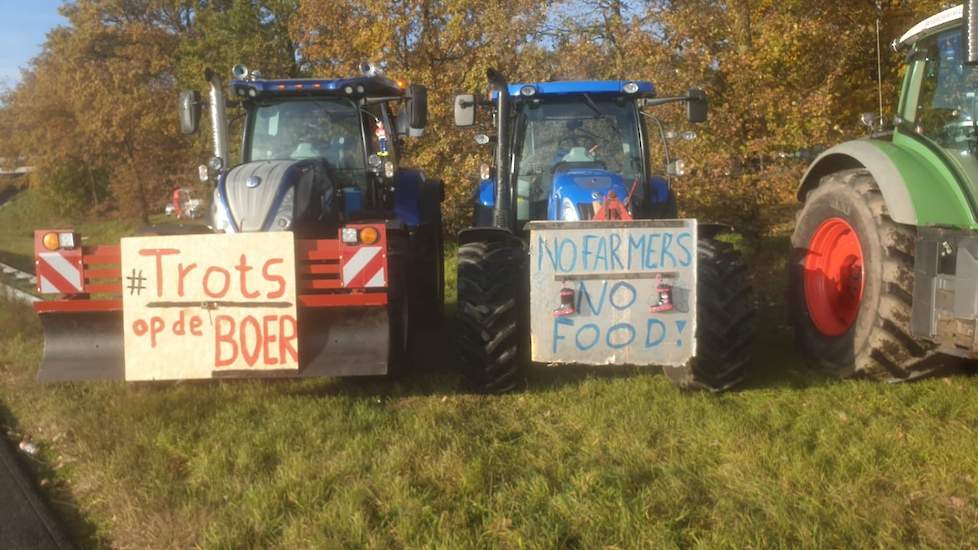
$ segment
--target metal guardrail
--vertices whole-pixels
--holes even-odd
[[[6,264],[0,262],[0,274],[8,278],[18,281],[23,281],[36,286],[36,277]],[[40,298],[29,293],[8,285],[0,281],[0,291],[9,297],[27,303],[40,302]]]

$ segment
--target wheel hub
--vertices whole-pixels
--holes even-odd
[[[816,328],[826,336],[839,336],[848,331],[858,316],[864,289],[864,257],[858,234],[848,222],[841,218],[832,218],[824,221],[812,235],[805,260],[804,287],[806,302],[810,316]]]

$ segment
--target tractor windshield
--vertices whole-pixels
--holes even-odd
[[[639,142],[638,114],[634,104],[621,98],[603,98],[599,96],[577,95],[566,99],[530,100],[519,105],[515,133],[516,173],[514,177],[520,219],[538,219],[546,216],[546,202],[552,186],[554,170],[560,166],[592,166],[616,173],[628,182],[643,178],[643,153]]]
[[[246,142],[245,161],[324,158],[347,183],[362,183],[366,176],[365,153],[361,120],[362,114],[355,104],[348,99],[290,100],[257,104],[250,119],[248,138]]]

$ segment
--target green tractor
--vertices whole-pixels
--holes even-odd
[[[823,153],[806,172],[797,193],[803,204],[791,241],[790,294],[793,320],[801,349],[829,372],[841,377],[859,377],[890,381],[906,381],[937,373],[975,356],[978,351],[978,126],[978,0],[970,0],[963,6],[953,7],[917,24],[893,44],[907,53],[908,66],[892,128],[878,129],[871,137],[837,145]]]

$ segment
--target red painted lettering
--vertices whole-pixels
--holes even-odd
[[[285,357],[288,356],[292,362],[298,362],[298,354],[294,344],[297,338],[297,329],[295,317],[284,315],[279,318],[279,358],[282,363],[286,363],[291,362]]]
[[[276,283],[278,286],[278,290],[267,294],[267,299],[276,299],[285,296],[286,282],[284,276],[271,274],[269,270],[270,266],[277,264],[283,264],[284,260],[280,258],[273,258],[264,263],[262,273],[266,281]]]
[[[203,285],[204,291],[209,297],[218,299],[226,296],[230,286],[230,273],[226,270],[220,267],[212,266],[207,269],[204,276]],[[219,273],[224,279],[223,284],[218,291],[211,290],[211,274]]]
[[[178,296],[183,297],[184,295],[184,286],[185,278],[191,271],[197,267],[197,263],[192,263],[184,267],[184,264],[180,263],[178,266],[178,285],[177,292]]]
[[[240,347],[242,355],[248,366],[254,366],[260,354],[262,346],[261,328],[258,322],[254,317],[249,315],[243,318],[240,322]],[[247,331],[250,327],[254,333],[250,336]]]
[[[238,347],[234,339],[234,333],[235,323],[232,317],[225,315],[218,315],[215,319],[215,359],[214,364],[215,368],[225,367],[233,364],[237,361]],[[230,353],[225,357],[222,353],[225,344],[229,347]]]
[[[163,272],[162,257],[168,255],[172,255],[181,253],[178,249],[140,249],[139,254],[143,256],[155,256],[157,298],[163,295]]]
[[[173,324],[172,331],[174,335],[181,336],[185,335],[185,317],[186,311],[181,309],[178,320]]]
[[[252,266],[248,265],[246,257],[244,254],[241,254],[239,263],[234,268],[240,273],[240,293],[246,298],[252,299],[257,297],[261,294],[257,291],[253,292],[249,292],[247,285],[247,272],[253,270]]]
[[[200,328],[202,326],[202,322],[201,318],[197,315],[193,315],[190,319],[190,325],[189,329],[191,334],[195,336],[203,336],[202,332]]]
[[[164,328],[165,324],[162,318],[158,316],[154,316],[150,318],[149,327],[150,336],[151,342],[151,347],[156,348],[156,337]]]
[[[278,316],[272,315],[265,315],[262,320],[262,329],[263,333],[262,346],[263,357],[265,365],[277,365],[279,361],[269,350],[270,345],[276,342],[277,338],[273,333],[271,324],[278,320]]]
[[[141,336],[145,335],[148,330],[148,325],[144,319],[138,319],[133,322],[133,330],[136,336]]]

